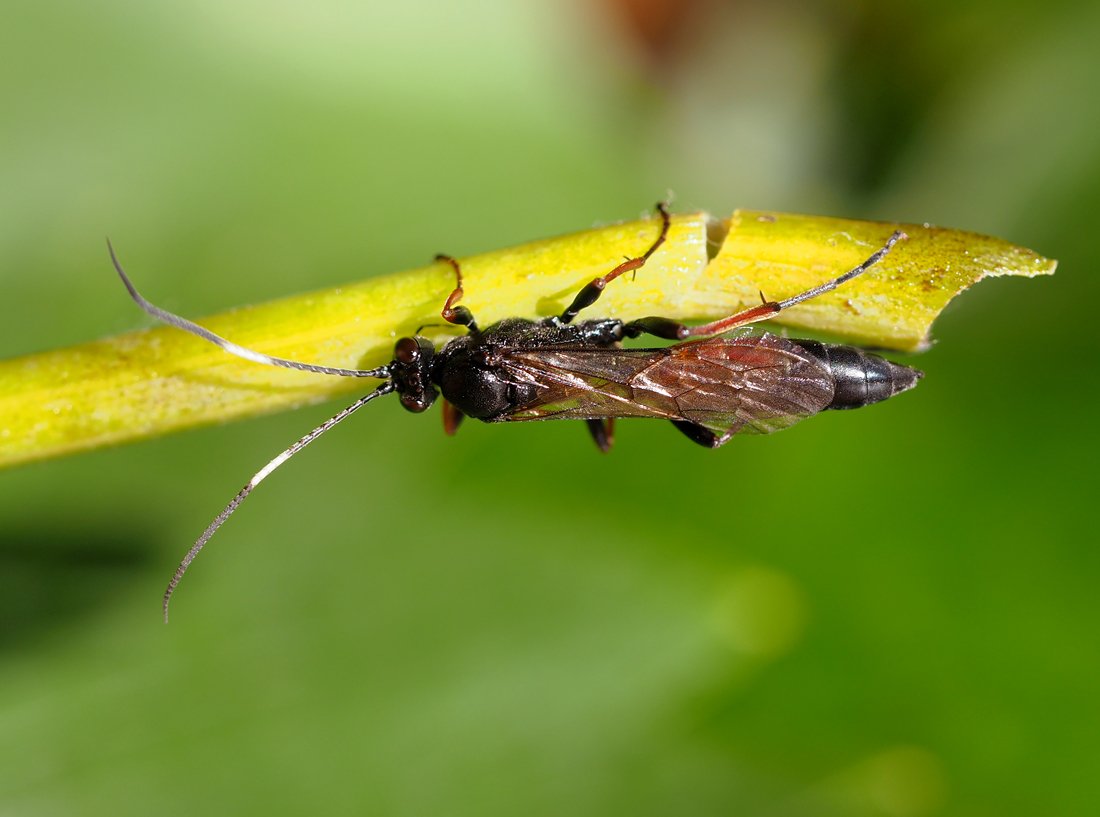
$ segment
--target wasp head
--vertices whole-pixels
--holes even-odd
[[[392,385],[399,395],[402,406],[409,411],[416,413],[423,412],[432,405],[438,394],[437,389],[432,385],[430,376],[435,349],[431,342],[421,337],[405,337],[397,341],[394,352],[394,359],[389,368]]]

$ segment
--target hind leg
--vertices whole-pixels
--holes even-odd
[[[692,441],[704,447],[713,449],[719,447],[727,441],[731,435],[720,437],[708,429],[698,424],[683,420],[671,420],[674,426]]]
[[[614,423],[614,418],[606,418],[604,419],[592,419],[586,420],[587,427],[595,443],[602,453],[606,453],[610,450],[614,441],[613,429]]]
[[[720,334],[740,326],[769,319],[786,309],[835,289],[842,284],[864,273],[882,259],[897,242],[907,238],[905,233],[899,230],[893,233],[882,246],[858,266],[829,281],[781,301],[768,301],[761,296],[762,303],[721,319],[702,325],[690,327],[680,322],[668,318],[653,316],[634,320],[624,325],[623,332],[628,337],[638,337],[643,334],[671,340],[685,340],[692,337],[700,337]]]

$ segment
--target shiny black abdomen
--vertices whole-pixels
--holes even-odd
[[[851,346],[823,343],[810,340],[790,339],[796,344],[825,364],[830,370],[835,380],[834,400],[828,405],[827,409],[849,409],[858,408],[881,401],[915,386],[924,373]]]

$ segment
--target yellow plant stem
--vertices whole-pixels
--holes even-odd
[[[24,462],[302,405],[372,388],[376,381],[315,375],[265,366],[239,359],[200,339],[170,327],[155,327],[63,349],[0,362],[0,466]],[[580,317],[661,315],[680,320],[712,320],[759,301],[759,292],[776,301],[812,287],[859,263],[879,247],[899,225],[739,210],[722,222],[701,213],[674,216],[667,242],[634,277],[626,276],[609,286],[597,304]],[[994,238],[919,225],[901,225],[910,237],[865,275],[780,315],[776,322],[882,348],[913,352],[926,347],[932,321],[954,296],[987,275],[1048,275],[1056,262]],[[390,361],[394,340],[427,325],[424,334],[441,344],[457,331],[440,325],[439,309],[455,282],[449,265],[435,265],[235,310],[197,321],[241,345],[284,358],[346,368],[374,367]],[[645,250],[656,236],[660,222],[649,218],[461,259],[465,300],[482,327],[508,316],[541,317],[560,313],[582,285]],[[135,267],[131,275],[154,302],[168,293],[157,293],[152,277]],[[104,296],[127,297],[104,260]]]

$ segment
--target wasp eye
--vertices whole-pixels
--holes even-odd
[[[399,340],[395,346],[395,357],[399,362],[407,364],[415,363],[421,357],[421,351],[419,343],[413,338],[406,337]]]

